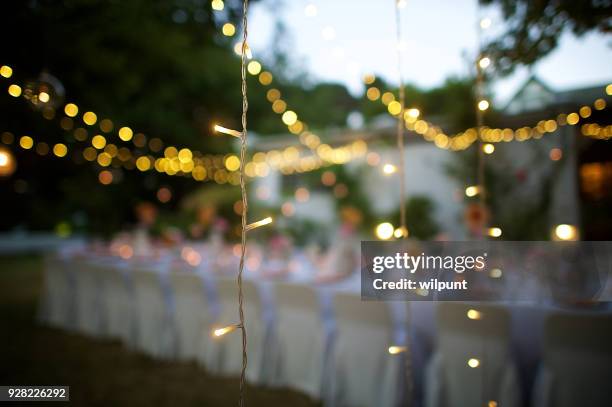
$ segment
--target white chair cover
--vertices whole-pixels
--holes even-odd
[[[84,334],[95,336],[102,336],[102,316],[100,304],[100,300],[104,289],[104,280],[102,279],[96,266],[91,263],[82,261],[72,263],[75,282],[76,326],[76,330]]]
[[[257,287],[251,282],[243,280],[244,309],[245,323],[247,330],[247,353],[248,357],[247,378],[251,383],[261,383],[263,379],[263,358],[265,329],[261,313],[261,301]],[[242,332],[238,329],[219,337],[212,338],[206,351],[203,362],[211,373],[227,376],[234,376],[239,375],[242,369]],[[217,281],[217,292],[219,307],[219,315],[213,326],[217,328],[239,323],[238,304],[238,291],[236,280],[222,278]]]
[[[325,355],[324,331],[321,320],[319,301],[316,293],[310,286],[282,283],[277,283],[275,296],[277,313],[274,340],[271,347],[273,355],[269,361],[274,368],[272,383],[276,385],[290,387],[303,392],[314,398],[318,399],[322,398],[322,391]]]
[[[205,292],[202,280],[198,275],[192,272],[182,271],[175,271],[170,274],[170,281],[175,300],[175,324],[177,332],[177,354],[180,360],[195,360],[198,356],[198,352],[204,352],[208,345],[210,337],[211,314],[205,296]]]
[[[361,301],[360,295],[342,293],[335,296],[334,307],[337,329],[337,335],[333,352],[332,380],[328,404],[343,406],[393,406],[397,404],[399,396],[398,388],[402,358],[398,355],[389,355],[388,348],[393,345],[393,323],[390,310],[386,303]]]
[[[438,303],[438,326],[437,349],[427,368],[425,388],[426,407],[490,405],[491,400],[501,406],[513,407],[521,405],[521,395],[516,367],[511,359],[510,350],[510,318],[509,313],[498,307],[457,303]],[[477,359],[478,367],[470,367],[467,362],[471,359]],[[467,317],[470,310],[470,314],[474,319]]]
[[[73,283],[68,269],[69,265],[61,259],[55,256],[50,256],[45,259],[44,270],[44,280],[43,299],[40,306],[39,317],[42,322],[57,327],[66,329],[74,326],[75,322],[73,319],[74,313],[73,301],[74,289]]]
[[[131,272],[126,270],[120,270],[114,267],[108,267],[104,269],[105,290],[102,299],[102,306],[106,321],[106,335],[111,338],[116,338],[121,340],[130,347],[136,347],[137,333],[137,322],[135,318],[136,311]]]
[[[138,327],[137,344],[138,349],[154,357],[165,358],[172,356],[175,352],[174,345],[174,331],[171,311],[167,306],[161,281],[160,273],[150,270],[135,269],[132,273],[134,285],[134,291],[136,302],[136,318]]]
[[[610,348],[612,341],[612,315],[568,315],[559,314],[550,316],[546,323],[542,366],[538,374],[534,388],[532,405],[540,407],[601,406],[610,405],[610,381],[612,377],[612,352]]]

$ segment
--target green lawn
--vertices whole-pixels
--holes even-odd
[[[128,350],[118,342],[98,340],[37,325],[35,318],[37,304],[42,284],[42,259],[36,256],[0,257],[0,385],[70,385],[71,406],[148,406],[235,406],[238,400],[238,380],[211,377],[194,363],[160,362]],[[286,390],[275,390],[247,387],[247,406],[311,406],[317,405],[304,395]]]

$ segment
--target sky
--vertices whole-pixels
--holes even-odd
[[[399,80],[394,0],[264,0],[252,6],[249,25],[250,44],[256,57],[258,53],[265,54],[272,42],[274,25],[277,18],[282,18],[288,30],[286,41],[292,48],[291,58],[316,81],[342,82],[356,95],[363,93],[362,77],[368,73],[373,73],[396,85]],[[466,75],[469,69],[468,56],[474,57],[478,47],[477,32],[478,22],[483,18],[491,18],[491,27],[483,32],[483,38],[494,35],[504,26],[497,9],[478,9],[476,0],[406,0],[406,6],[401,10],[402,52],[402,73],[405,81],[427,89],[442,84],[447,77],[454,75]],[[612,40],[600,34],[591,34],[578,38],[569,33],[562,37],[559,47],[532,67],[533,72],[554,89],[561,90],[612,82]],[[497,79],[491,84],[499,104],[507,101],[531,73],[523,67],[507,78]]]

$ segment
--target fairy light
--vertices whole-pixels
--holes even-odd
[[[218,125],[214,125],[214,131],[220,133],[243,139],[242,138],[243,133],[239,131],[231,129]]]
[[[13,73],[13,69],[9,66],[8,65],[4,65],[0,67],[0,76],[4,77],[5,78],[9,78],[11,77]]]
[[[213,335],[215,337],[220,337],[235,330],[241,326],[237,324],[233,324],[221,328],[215,329],[214,328]]]
[[[388,349],[388,353],[392,355],[394,355],[406,352],[407,351],[407,347],[405,346],[390,346]]]
[[[468,319],[475,320],[480,320],[482,316],[482,314],[481,312],[474,309],[469,309],[466,314]]]
[[[272,217],[267,217],[259,221],[246,225],[246,231],[249,231],[257,228],[263,226],[270,224],[274,221]]]
[[[467,363],[470,368],[476,368],[480,365],[480,361],[478,359],[474,358],[470,358],[467,362]]]

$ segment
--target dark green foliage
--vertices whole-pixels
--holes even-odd
[[[492,41],[487,46],[486,53],[493,57],[499,71],[503,74],[508,74],[518,65],[530,65],[549,53],[556,48],[563,33],[570,31],[574,34],[579,36],[592,31],[611,33],[612,4],[608,1],[574,0],[479,0],[484,5],[500,5],[505,21],[504,30]]]

